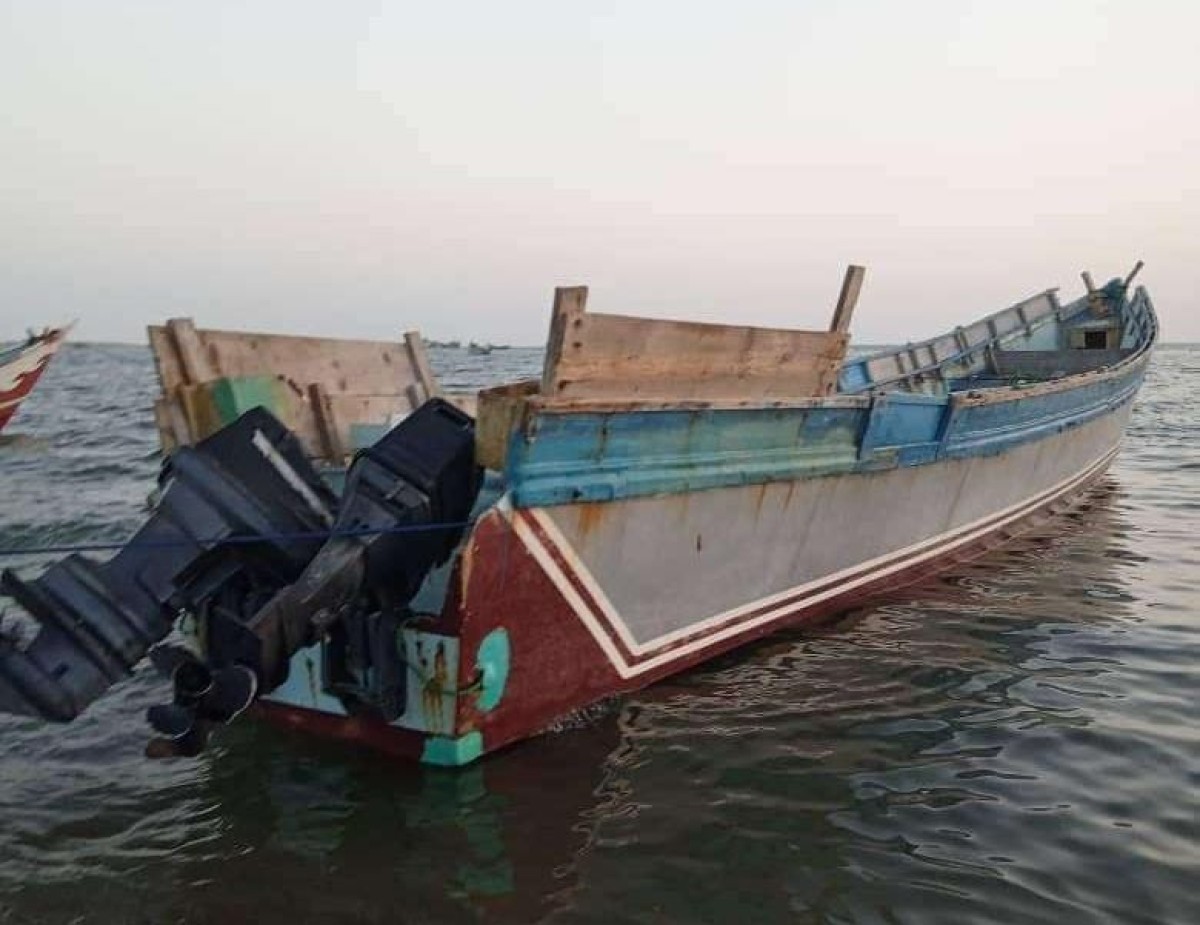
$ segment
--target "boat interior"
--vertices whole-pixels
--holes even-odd
[[[934,395],[1031,384],[1114,367],[1145,349],[1154,340],[1156,321],[1147,293],[1140,287],[1130,295],[1130,288],[1143,263],[1139,262],[1124,279],[1116,278],[1097,288],[1088,273],[1081,274],[1088,290],[1084,297],[1063,305],[1053,288],[971,324],[935,338],[849,359],[841,368],[838,391],[845,394],[897,391]]]

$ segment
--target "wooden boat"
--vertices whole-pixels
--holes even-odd
[[[194,648],[158,656],[175,681],[175,699],[150,718],[172,754],[197,751],[211,730],[249,705],[283,724],[441,765],[460,765],[539,732],[591,704],[654,682],[779,629],[836,615],[977,556],[1064,507],[1097,482],[1114,458],[1157,337],[1156,315],[1146,289],[1131,287],[1139,266],[1125,279],[1118,278],[1066,304],[1050,289],[937,338],[848,359],[848,331],[864,271],[849,269],[828,330],[798,331],[665,321],[590,312],[583,287],[557,290],[542,377],[480,392],[475,420],[436,397],[422,403],[352,463],[339,500],[305,466],[326,453],[319,433],[288,439],[273,420],[249,413],[173,460],[162,522],[154,521],[107,567],[70,560],[31,583],[6,573],[3,586],[47,628],[93,626],[100,637],[119,619],[140,627],[123,658],[129,665],[186,610]],[[0,648],[0,708],[69,720],[112,681],[78,669],[62,636],[15,655]],[[224,497],[226,476],[232,498],[256,499],[258,540],[278,551],[269,573],[236,546],[203,542],[152,581],[136,554],[140,536],[162,544],[169,524],[196,523],[236,540],[248,529],[234,502],[195,513],[199,492]],[[272,541],[270,530],[304,530],[307,523],[332,524],[334,536],[299,552]],[[136,608],[127,594],[132,575],[164,591]],[[251,471],[241,446],[252,442],[273,463]]]
[[[10,421],[24,400],[28,396],[64,340],[70,326],[62,328],[48,328],[39,334],[30,333],[25,342],[6,348],[0,348],[0,431]]]

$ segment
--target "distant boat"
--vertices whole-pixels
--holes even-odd
[[[472,355],[489,355],[494,349],[491,344],[479,344],[473,341],[468,344],[468,352]]]
[[[444,400],[420,353],[369,345],[274,350],[252,338],[179,328],[172,350],[156,351],[168,405],[204,424],[203,437],[167,458],[157,511],[123,551],[104,563],[73,554],[34,579],[5,570],[0,588],[41,624],[36,638],[22,647],[0,640],[0,711],[70,721],[150,652],[153,663],[173,680],[170,700],[148,710],[156,754],[190,754],[250,704],[282,724],[436,764],[460,765],[546,729],[585,708],[682,671],[785,626],[808,623],[874,602],[986,552],[1066,507],[1102,477],[1118,450],[1159,331],[1147,290],[1134,286],[1132,273],[1063,301],[1053,289],[919,343],[856,357],[845,351],[864,270],[851,267],[826,330],[790,330],[670,321],[590,312],[582,286],[556,292],[542,376],[481,391],[473,416]],[[417,385],[405,416],[332,478],[309,460],[329,458],[318,422],[361,422],[369,396],[334,396],[346,369]],[[272,407],[233,408],[230,393],[257,394],[276,375],[331,397],[306,417],[296,388]],[[213,400],[177,384],[179,368],[204,370]],[[190,646],[158,643],[178,626]]]
[[[30,333],[24,343],[0,349],[0,431],[14,415],[22,402],[29,394],[65,338],[70,326],[60,328],[45,328],[41,334]]]

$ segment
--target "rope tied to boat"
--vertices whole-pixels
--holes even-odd
[[[42,555],[110,551],[125,549],[177,548],[183,546],[197,546],[211,548],[262,543],[308,542],[316,540],[327,540],[340,537],[363,537],[390,534],[423,533],[462,530],[475,525],[475,520],[451,522],[395,525],[383,527],[362,527],[325,530],[250,534],[204,539],[177,539],[157,541],[126,542],[118,541],[83,543],[49,544],[40,546],[0,547],[0,557]]]

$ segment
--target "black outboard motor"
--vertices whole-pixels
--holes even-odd
[[[173,702],[151,708],[147,719],[166,739],[156,753],[191,754],[203,748],[212,724],[228,722],[260,695],[286,681],[291,655],[320,639],[328,639],[339,663],[330,667],[327,687],[351,709],[365,709],[392,720],[404,710],[405,671],[396,629],[429,570],[446,561],[460,540],[479,489],[482,471],[474,464],[474,419],[445,401],[433,398],[352,461],[340,505],[304,456],[298,441],[264,409],[256,409],[194,447],[178,450],[163,467],[161,499],[151,519],[113,559],[103,565],[73,554],[29,582],[6,570],[0,578],[0,590],[14,598],[39,626],[28,644],[0,632],[0,711],[69,722],[146,655],[174,682]],[[159,644],[183,613],[194,617],[203,643],[203,657],[183,646]]]
[[[260,609],[247,614],[213,608],[207,615],[205,662],[182,650],[161,657],[161,667],[171,670],[175,683],[174,702],[150,709],[150,724],[172,742],[161,750],[189,754],[202,750],[211,725],[228,721],[259,695],[285,682],[292,654],[326,637],[341,655],[326,684],[350,710],[364,709],[391,720],[404,710],[405,667],[398,646],[398,620],[431,568],[446,561],[461,538],[480,486],[481,471],[474,463],[474,421],[445,400],[432,399],[405,419],[373,446],[357,454],[350,468],[332,536],[294,583],[283,588]],[[359,662],[360,676],[354,679],[354,661]],[[370,672],[371,684],[361,677]]]
[[[0,712],[32,715],[55,721],[70,721],[114,683],[129,674],[151,646],[168,634],[180,612],[200,609],[215,601],[240,607],[254,606],[299,575],[320,547],[336,500],[310,464],[295,437],[264,409],[255,409],[218,433],[171,456],[159,477],[160,499],[153,515],[119,554],[102,564],[74,553],[34,580],[26,581],[7,569],[0,578],[0,591],[14,598],[38,625],[36,635],[26,645],[0,632]]]

